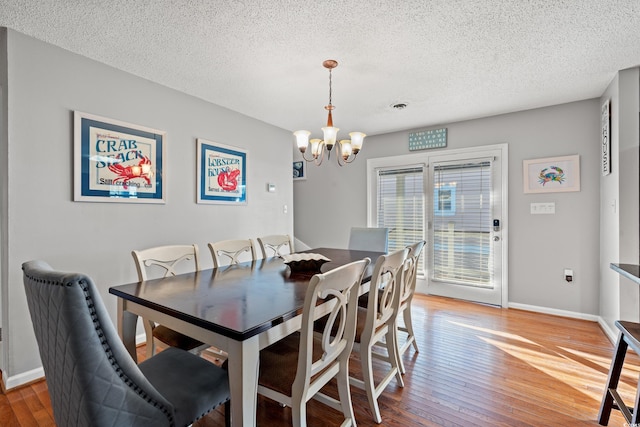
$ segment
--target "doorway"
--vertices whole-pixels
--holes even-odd
[[[368,189],[368,225],[374,227],[386,227],[391,229],[389,251],[422,239],[427,241],[419,267],[418,292],[449,297],[500,306],[507,306],[508,299],[507,266],[507,198],[508,154],[507,144],[442,151],[436,153],[422,152],[408,155],[367,160]]]
[[[430,157],[428,175],[430,205],[427,210],[428,220],[427,240],[428,274],[426,278],[428,293],[443,296],[500,306],[506,305],[505,267],[503,263],[506,250],[506,197],[502,158],[503,154],[500,149],[487,149],[443,154]]]

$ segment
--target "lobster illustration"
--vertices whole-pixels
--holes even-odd
[[[545,168],[540,171],[539,177],[539,183],[543,186],[549,182],[557,182],[561,185],[565,180],[564,170],[559,167],[555,166],[550,166],[549,168]]]
[[[123,166],[121,163],[110,164],[107,168],[118,176],[112,181],[115,185],[118,181],[122,181],[124,190],[128,188],[128,184],[132,179],[141,178],[145,180],[147,184],[151,185],[152,167],[152,161],[146,156],[136,165]]]
[[[238,181],[238,175],[242,172],[238,169],[230,170],[229,168],[219,173],[217,180],[219,185],[222,190],[227,191],[232,191],[236,190],[238,184],[237,179]]]

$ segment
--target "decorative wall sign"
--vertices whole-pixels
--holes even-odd
[[[524,193],[540,193],[580,191],[580,174],[579,155],[526,160],[523,160],[523,169]]]
[[[409,133],[409,151],[438,148],[443,148],[447,146],[447,128],[442,128],[440,129],[428,130],[417,132]]]
[[[608,100],[602,105],[601,116],[601,135],[602,175],[604,176],[611,173],[611,152],[610,131],[611,127],[610,104],[610,100]]]
[[[294,161],[293,164],[293,179],[296,180],[305,180],[306,178],[306,169],[305,161]]]
[[[197,203],[247,204],[247,151],[242,149],[219,144],[201,139],[197,139]]]
[[[166,132],[76,111],[74,117],[74,201],[83,201],[145,203],[165,203],[164,163],[165,157]]]

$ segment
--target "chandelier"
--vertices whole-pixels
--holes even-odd
[[[329,70],[329,104],[324,107],[328,112],[327,125],[322,128],[324,139],[313,139],[309,140],[310,132],[306,130],[299,130],[293,133],[296,139],[296,143],[298,148],[302,154],[303,159],[308,162],[312,161],[319,166],[322,162],[324,157],[324,153],[327,152],[327,157],[330,158],[330,154],[334,146],[337,145],[337,161],[340,166],[354,161],[358,153],[362,147],[365,134],[361,132],[353,132],[349,133],[350,139],[339,140],[336,144],[337,134],[340,129],[333,126],[332,115],[332,111],[335,107],[332,104],[332,69],[337,68],[338,62],[334,60],[325,60],[322,65]],[[308,158],[306,154],[308,147],[312,157]]]

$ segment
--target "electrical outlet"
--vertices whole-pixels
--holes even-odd
[[[570,283],[573,282],[574,274],[572,269],[564,269],[564,277],[566,281]]]

